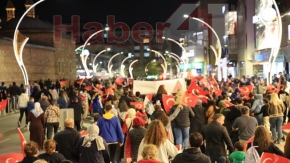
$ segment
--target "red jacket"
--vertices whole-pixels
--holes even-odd
[[[160,161],[154,160],[140,160],[136,163],[162,163]]]

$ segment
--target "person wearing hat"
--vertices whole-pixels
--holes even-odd
[[[179,113],[175,118],[175,119],[171,121],[171,123],[175,137],[175,144],[178,150],[180,150],[182,146],[186,149],[188,146],[189,134],[190,122],[190,118],[193,118],[195,115],[191,108],[184,103],[183,102],[184,91],[180,90],[179,90],[176,95],[175,99],[175,103],[171,108],[169,112],[169,116],[174,113],[175,110],[177,109],[181,109]]]
[[[146,131],[145,127],[144,129],[145,123],[145,121],[140,117],[135,117],[133,120],[133,129],[129,131],[125,141],[126,143],[126,148],[125,155],[127,159],[127,162],[137,162],[138,153],[138,149],[141,142],[145,135]]]

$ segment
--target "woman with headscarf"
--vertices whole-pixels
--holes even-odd
[[[88,129],[88,135],[85,136],[80,139],[74,149],[76,155],[80,156],[79,161],[79,163],[89,163],[87,162],[94,163],[110,163],[108,148],[105,140],[100,136],[99,135],[99,127],[96,125],[91,125]]]
[[[29,113],[27,118],[29,123],[28,128],[30,132],[30,141],[33,141],[37,143],[39,147],[37,148],[42,149],[43,149],[44,135],[44,113],[41,107],[39,102],[36,102],[35,104],[35,108]]]

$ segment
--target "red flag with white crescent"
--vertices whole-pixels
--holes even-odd
[[[0,163],[17,163],[22,161],[24,157],[22,153],[8,153],[10,154],[5,154],[0,156]]]
[[[188,88],[187,92],[194,94],[195,94],[198,95],[196,94],[202,95],[206,95],[209,93],[205,91],[195,83],[191,83],[189,87]]]
[[[27,144],[25,137],[24,138],[23,134],[19,128],[17,128],[18,136],[19,134],[20,141],[21,145],[20,143],[21,147],[21,152],[23,155],[24,157],[25,155],[24,149],[26,142]]]
[[[199,98],[191,93],[185,92],[185,93],[182,100],[183,102],[184,103],[191,107],[195,107],[195,106],[197,103],[199,99]]]
[[[123,78],[118,77],[115,79],[115,83],[118,85],[122,85],[124,80]]]
[[[260,163],[290,163],[290,160],[282,156],[274,154],[274,153],[263,152],[262,157],[261,155]]]
[[[136,106],[134,107],[139,110],[143,110],[144,108],[144,102],[130,102],[130,105]]]
[[[232,106],[233,106],[235,105],[230,102],[226,100],[225,101],[226,107],[228,108]]]
[[[150,102],[151,100],[152,102],[153,95],[152,94],[148,94],[147,96]]]
[[[208,82],[205,78],[203,78],[198,82],[201,84],[205,87],[209,89],[210,87],[209,83]]]
[[[8,99],[1,101],[0,104],[0,111],[1,111],[5,109],[7,105]]]
[[[238,88],[241,90],[241,94],[245,96],[249,96],[249,95],[253,90],[253,85],[249,85],[245,86]]]
[[[165,108],[163,108],[167,114],[168,114],[171,108],[175,103],[175,96],[165,95],[163,93],[162,97],[163,107]]]
[[[68,81],[66,80],[64,81],[59,81],[61,87],[65,87],[67,85]]]
[[[211,77],[209,77],[208,80],[211,85],[217,85],[217,82],[215,78]]]

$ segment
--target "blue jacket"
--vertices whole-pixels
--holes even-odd
[[[94,113],[100,113],[101,111],[101,105],[99,101],[99,98],[97,97],[95,97],[93,101],[92,108]]]
[[[29,112],[34,109],[34,102],[30,101],[28,101],[27,104],[27,108],[28,112]]]
[[[59,105],[60,110],[62,108],[67,108],[68,106],[68,102],[67,103],[63,97],[59,97],[57,101],[57,102]],[[69,98],[67,98],[67,102],[68,100],[69,102]]]
[[[100,130],[100,131],[99,135],[106,140],[107,143],[113,143],[117,142],[122,143],[124,142],[124,135],[123,135],[121,126],[118,118],[111,113],[107,113],[102,116],[104,117],[100,117],[97,124]]]

